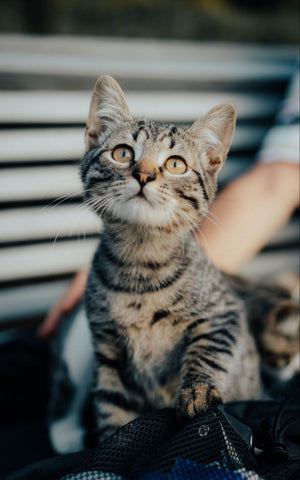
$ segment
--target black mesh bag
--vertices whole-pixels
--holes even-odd
[[[183,426],[177,424],[175,410],[169,409],[152,412],[142,416],[125,426],[98,447],[74,454],[57,457],[34,464],[9,477],[9,480],[109,480],[133,479],[146,480],[228,479],[271,480],[292,480],[300,478],[299,422],[295,429],[294,421],[299,413],[298,406],[287,407],[286,403],[280,410],[275,402],[238,402],[233,404],[213,408],[204,415],[200,415]]]

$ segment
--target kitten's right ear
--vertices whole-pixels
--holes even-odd
[[[214,175],[218,175],[219,171],[223,168],[224,164],[232,139],[234,132],[236,120],[236,107],[230,103],[223,103],[213,108],[205,115],[191,126],[187,131],[191,135],[198,141],[201,147],[206,153],[206,165],[207,171]]]
[[[93,91],[85,137],[86,146],[88,149],[96,145],[100,134],[107,130],[112,130],[116,124],[121,124],[125,121],[131,121],[132,117],[123,93],[118,83],[109,75],[103,75],[98,78]]]

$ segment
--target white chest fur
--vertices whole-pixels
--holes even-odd
[[[156,388],[159,376],[179,369],[178,364],[178,358],[173,354],[183,336],[182,331],[183,326],[178,325],[174,326],[175,315],[170,310],[166,316],[154,322],[155,314],[158,312],[165,311],[166,307],[165,303],[166,299],[162,299],[160,295],[152,294],[145,299],[138,295],[134,299],[130,296],[124,295],[114,296],[114,300],[111,304],[110,314],[121,328],[128,352],[133,366],[133,370],[137,380],[147,386],[147,390]]]

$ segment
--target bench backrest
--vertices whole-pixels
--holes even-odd
[[[80,207],[81,189],[78,172],[78,163],[83,151],[83,134],[89,106],[91,90],[98,75],[108,73],[114,76],[124,88],[133,115],[188,125],[211,107],[223,101],[233,101],[238,107],[238,123],[228,161],[220,180],[221,186],[252,166],[257,151],[266,132],[272,123],[294,65],[296,54],[294,47],[268,47],[169,41],[121,40],[54,37],[41,38],[5,35],[0,38],[0,285],[0,322],[5,323],[17,320],[41,318],[65,288],[75,271],[88,264],[97,242],[99,222],[93,214]],[[247,266],[248,273],[258,275],[291,268],[295,262],[295,249],[281,249],[294,244],[297,236],[296,222],[291,222],[272,242],[272,247]]]

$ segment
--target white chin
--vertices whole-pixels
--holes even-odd
[[[167,225],[169,220],[166,210],[153,206],[147,199],[140,197],[135,197],[121,204],[113,206],[113,215],[121,220],[129,223],[133,223],[147,226],[156,227],[162,227]]]

